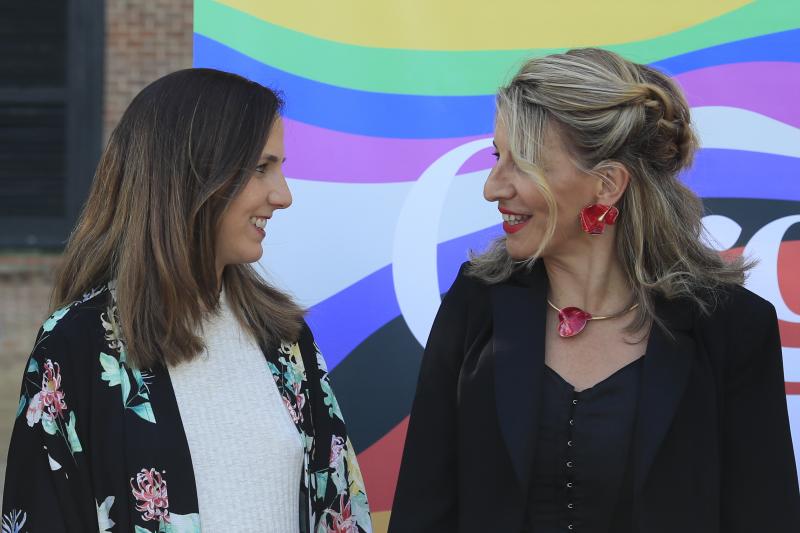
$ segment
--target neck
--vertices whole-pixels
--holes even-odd
[[[543,258],[549,281],[550,291],[548,297],[557,307],[576,307],[596,315],[615,313],[632,304],[632,292],[619,259],[614,249],[612,239],[602,243],[590,243],[586,249],[573,251]]]
[[[225,265],[216,264],[217,282],[217,283],[218,290],[221,290],[222,286],[222,278],[225,267]]]

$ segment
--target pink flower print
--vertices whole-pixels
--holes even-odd
[[[29,427],[32,427],[40,421],[43,413],[42,393],[38,393],[31,399],[26,412],[26,417]]]
[[[292,383],[292,391],[294,398],[294,406],[291,398],[286,396],[282,396],[283,402],[286,408],[289,412],[292,419],[295,423],[302,422],[303,419],[302,410],[305,404],[305,397],[301,392],[301,385],[298,383]]]
[[[333,435],[331,441],[331,448],[329,460],[329,465],[331,468],[335,468],[339,460],[342,455],[345,443],[344,439],[341,436]]]
[[[137,486],[133,485],[134,478],[131,478],[130,483],[133,495],[137,501],[136,509],[143,513],[143,519],[146,521],[159,521],[170,522],[169,516],[168,505],[167,483],[160,473],[153,468],[149,470],[143,468],[135,477]]]
[[[333,519],[333,523],[330,525],[326,524],[326,533],[358,533],[356,518],[351,513],[351,507],[349,499],[345,505],[345,494],[340,494],[340,513],[330,510],[329,513]]]
[[[40,396],[40,400],[43,407],[52,418],[63,417],[63,413],[67,408],[65,400],[65,395],[61,388],[61,383],[60,366],[49,359],[44,362],[44,371],[42,377],[42,381],[41,392],[35,396]]]
[[[300,415],[302,420],[302,414],[301,412],[305,404],[305,396],[301,392],[301,387],[300,383],[294,383],[292,386],[294,392],[295,398],[295,404]]]
[[[296,411],[289,398],[285,396],[281,396],[285,407],[289,413],[292,420],[295,424],[299,423],[302,419],[302,414]]]

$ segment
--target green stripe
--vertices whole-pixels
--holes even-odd
[[[426,51],[362,47],[324,40],[272,24],[210,0],[195,0],[195,32],[219,42],[265,64],[308,79],[346,88],[385,93],[447,96],[491,94],[525,59],[566,50],[562,48],[498,51]],[[605,47],[637,62],[648,63],[724,43],[800,27],[800,9],[791,9],[792,0],[761,0],[693,27],[671,34],[643,41]]]

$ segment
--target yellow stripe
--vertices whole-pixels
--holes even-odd
[[[373,526],[373,533],[387,533],[388,529],[389,520],[391,513],[390,511],[385,511],[383,512],[375,512],[371,514],[372,518]]]
[[[224,4],[262,20],[322,39],[366,47],[393,48],[416,50],[501,50],[613,45],[655,38],[692,27],[749,4],[748,0],[583,0],[562,1],[552,0],[503,0],[492,5],[484,0],[376,0],[303,0],[292,2],[265,2],[261,0],[219,0]]]

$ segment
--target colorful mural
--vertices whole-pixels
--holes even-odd
[[[273,280],[292,291],[310,310],[308,318],[326,358],[364,472],[378,532],[385,530],[422,349],[440,300],[470,248],[479,250],[501,232],[496,207],[482,200],[482,186],[492,162],[489,151],[493,126],[493,92],[526,58],[578,46],[603,46],[672,74],[686,91],[703,147],[693,168],[683,178],[706,202],[705,228],[721,252],[760,258],[747,286],[775,304],[780,321],[787,391],[797,449],[800,458],[800,108],[800,9],[794,0],[675,0],[667,7],[638,0],[551,2],[501,0],[492,4],[470,0],[382,2],[355,0],[275,3],[252,0],[195,0],[194,65],[235,72],[285,93],[286,169],[295,204],[272,221],[261,266]]]

